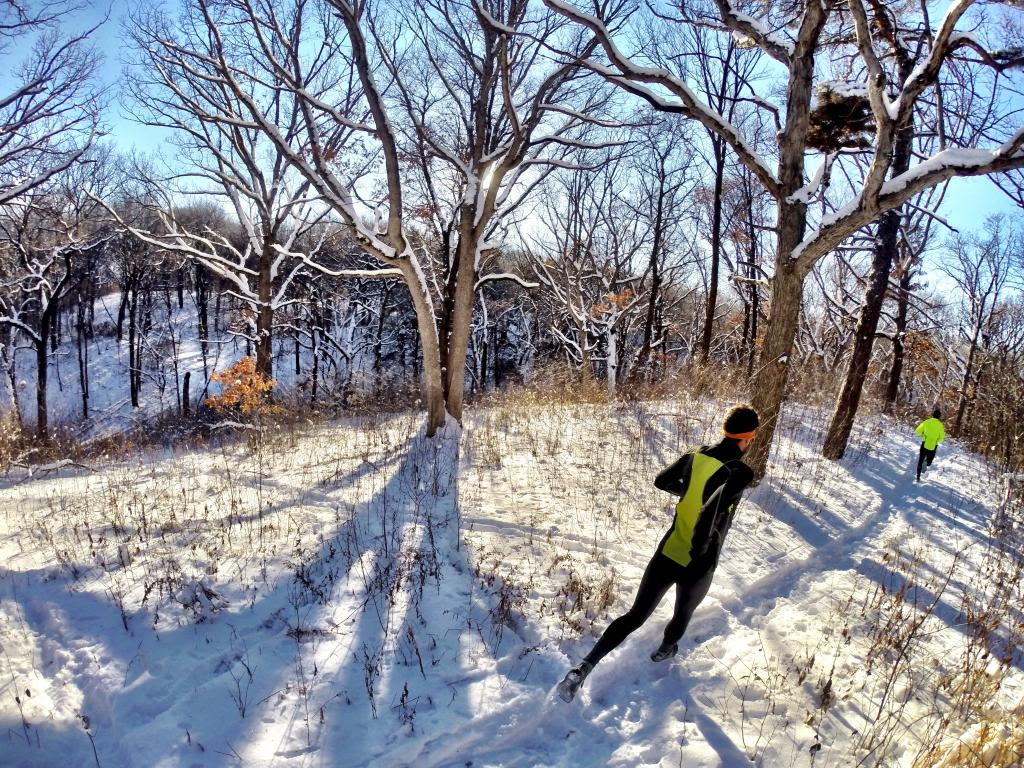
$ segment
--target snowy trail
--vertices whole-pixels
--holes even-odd
[[[835,464],[818,460],[815,432],[795,430],[779,439],[786,461],[742,502],[711,591],[696,613],[674,661],[651,664],[672,600],[596,669],[571,705],[551,695],[554,686],[628,603],[667,518],[665,497],[649,480],[677,445],[707,439],[689,429],[701,419],[618,409],[605,421],[583,408],[572,411],[468,429],[457,475],[451,463],[459,454],[422,439],[416,422],[402,422],[333,450],[339,438],[328,429],[311,447],[258,458],[237,454],[179,459],[89,476],[43,478],[5,491],[26,513],[7,516],[0,574],[0,699],[14,767],[53,768],[53,754],[71,755],[69,765],[92,765],[92,746],[78,715],[87,715],[103,768],[209,768],[238,765],[256,768],[461,767],[693,766],[802,765],[816,739],[835,751],[830,765],[842,765],[851,736],[874,706],[857,675],[846,671],[832,726],[817,726],[824,660],[844,597],[897,577],[884,560],[894,543],[927,547],[921,573],[938,580],[953,557],[976,558],[992,544],[979,460],[949,445],[921,486],[889,454],[911,458],[912,438],[878,448],[868,440],[850,460]],[[88,497],[153,512],[156,501],[224,511],[185,527],[180,516],[166,535],[183,543],[125,567],[110,562],[116,539],[80,547],[77,580],[53,560],[54,542],[98,531],[75,523],[76,501]],[[139,605],[143,585],[161,570],[164,556],[179,557],[185,586],[207,583],[226,598],[225,608],[201,615],[182,611],[178,592]],[[964,637],[954,600],[936,608],[933,656],[954,659]],[[285,556],[269,561],[244,546],[261,540],[258,525],[288,543]],[[236,551],[192,549],[226,524]],[[25,689],[30,734],[39,740],[26,742],[11,693]],[[120,588],[129,610],[125,633],[114,596]],[[969,588],[970,571],[957,576],[957,588]],[[126,522],[133,548],[140,535]],[[46,537],[31,530],[46,521]]]
[[[708,679],[721,674],[721,659],[728,651],[730,635],[757,630],[780,601],[809,600],[808,582],[827,581],[829,572],[856,569],[882,547],[883,541],[909,526],[933,520],[935,512],[926,495],[944,495],[948,489],[936,483],[938,473],[933,470],[928,486],[915,485],[912,474],[900,468],[885,467],[882,475],[868,478],[868,487],[878,484],[889,489],[875,498],[875,507],[860,514],[852,524],[804,557],[790,560],[735,591],[710,595],[695,614],[676,660],[663,666],[650,664],[645,655],[660,642],[661,622],[655,618],[635,633],[592,674],[575,703],[564,704],[541,686],[523,691],[485,718],[478,718],[472,734],[449,733],[425,744],[410,763],[442,766],[462,764],[469,757],[489,765],[529,765],[572,766],[580,753],[602,755],[609,766],[658,764],[663,751],[622,750],[630,742],[648,743],[672,731],[677,742],[679,721],[684,723],[678,758],[703,756],[701,764],[731,766],[749,763],[749,755],[720,728],[713,711],[716,703],[699,692]],[[570,665],[550,653],[540,678],[553,685]],[[727,554],[720,567],[720,576],[736,578],[738,569]],[[572,542],[581,538],[563,534],[559,542],[571,552],[593,546]],[[542,761],[533,762],[530,756],[538,741],[545,742]],[[485,526],[494,532],[513,533],[496,521]],[[955,448],[944,457],[947,464],[958,461]],[[707,746],[718,756],[707,763]],[[611,609],[612,617],[626,608],[624,604]],[[593,641],[582,639],[579,654]],[[553,729],[562,733],[551,739]]]
[[[895,485],[892,495],[880,498],[877,508],[866,514],[860,523],[835,536],[827,543],[817,548],[807,557],[786,563],[756,580],[742,591],[722,600],[722,606],[740,622],[749,626],[757,617],[767,615],[776,599],[787,596],[797,587],[797,583],[808,575],[855,564],[859,549],[884,536],[888,525],[893,519],[905,516],[910,499],[911,484],[904,480]]]

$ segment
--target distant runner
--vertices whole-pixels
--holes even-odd
[[[740,460],[753,441],[759,424],[758,414],[753,408],[744,405],[731,408],[725,415],[720,442],[687,453],[657,476],[655,487],[681,497],[675,507],[674,523],[662,539],[642,578],[632,607],[628,612],[613,621],[581,663],[569,671],[557,688],[562,700],[571,701],[586,678],[598,662],[648,619],[671,586],[676,586],[676,599],[673,617],[665,628],[663,642],[651,655],[652,661],[663,661],[675,655],[681,638],[696,608],[706,595],[711,583],[724,539],[731,525],[736,507],[743,491],[753,479],[753,471]]]
[[[920,449],[917,466],[916,481],[920,482],[923,469],[930,467],[935,457],[938,444],[943,442],[945,435],[944,426],[940,420],[941,412],[939,408],[935,408],[931,418],[927,419],[917,426],[914,433],[923,439]]]

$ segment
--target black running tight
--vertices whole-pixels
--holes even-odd
[[[676,599],[673,615],[664,632],[664,642],[668,644],[676,643],[683,635],[695,609],[707,594],[713,577],[715,563],[705,564],[697,568],[682,566],[658,551],[648,565],[641,580],[633,605],[627,613],[614,620],[604,632],[595,646],[584,659],[594,666],[608,653],[624,641],[626,637],[645,623],[672,585],[676,585]]]
[[[925,464],[930,467],[935,457],[937,448],[928,450],[923,443],[920,448],[916,474],[919,480]]]

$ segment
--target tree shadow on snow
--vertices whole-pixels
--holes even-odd
[[[426,438],[422,429],[410,437],[387,482],[323,537],[321,545],[312,553],[299,553],[293,568],[248,602],[239,602],[167,631],[154,632],[150,608],[127,618],[129,632],[122,632],[120,612],[113,602],[76,585],[59,566],[26,572],[0,571],[0,590],[20,607],[48,677],[64,666],[66,676],[84,690],[83,713],[90,717],[102,766],[132,765],[137,755],[159,753],[196,766],[264,763],[345,766],[364,765],[379,758],[394,766],[404,764],[403,753],[415,757],[427,735],[475,715],[469,687],[492,672],[493,658],[483,637],[493,609],[490,595],[474,590],[474,574],[458,544],[458,436]],[[43,750],[51,764],[58,754],[76,764],[93,764],[92,746],[78,739],[70,752]],[[319,490],[327,502],[335,491],[382,467],[360,466]],[[270,512],[303,502],[304,491],[276,503]],[[94,577],[83,563],[83,585]]]

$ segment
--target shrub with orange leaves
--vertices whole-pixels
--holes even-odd
[[[223,386],[222,395],[208,397],[205,401],[206,405],[220,414],[235,411],[246,417],[258,417],[278,412],[281,409],[270,401],[270,394],[276,383],[272,378],[256,371],[256,361],[254,357],[248,356],[241,359],[222,372],[213,374],[210,380]]]
[[[596,318],[615,309],[622,310],[634,299],[635,293],[631,288],[627,288],[620,293],[610,292],[602,300],[591,308],[591,316]]]

